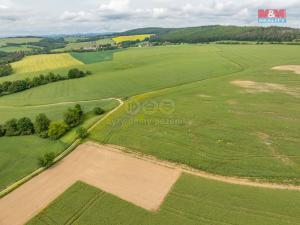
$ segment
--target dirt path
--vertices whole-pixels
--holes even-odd
[[[69,155],[54,166],[35,177],[11,193],[0,199],[0,225],[20,225],[25,223],[38,213],[74,183],[79,180],[99,188],[104,191],[111,193],[123,199],[148,210],[157,210],[172,186],[181,174],[181,170],[166,167],[152,162],[143,160],[124,154],[120,151],[108,146],[103,146],[88,142],[80,146]]]

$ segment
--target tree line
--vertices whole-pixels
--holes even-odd
[[[204,43],[227,40],[232,41],[249,41],[272,42],[290,42],[296,40],[300,38],[300,29],[297,29],[285,27],[250,27],[226,26],[215,25],[211,26],[192,27],[184,28],[147,28],[136,30],[132,32],[126,32],[133,34],[144,32],[144,33],[148,33],[152,30],[152,34],[157,34],[150,38],[150,42],[160,42],[183,43]]]
[[[75,79],[79,78],[84,77],[91,74],[89,70],[85,72],[75,68],[70,70],[69,71],[67,75],[68,76],[62,76],[59,74],[50,73],[47,75],[40,75],[31,79],[30,78],[22,79],[24,80],[6,81],[0,84],[0,96],[7,95],[19,92],[36,87],[47,84],[60,81],[71,79]]]
[[[56,140],[63,136],[67,132],[71,129],[79,125],[83,121],[84,113],[82,109],[81,105],[78,104],[73,107],[68,109],[63,115],[63,121],[52,121],[43,113],[37,115],[34,122],[29,118],[25,117],[18,119],[11,119],[6,122],[2,125],[0,125],[0,137],[7,136],[16,136],[33,135],[35,134],[42,138],[49,138],[52,140]],[[86,129],[80,127],[77,131],[78,136],[82,138],[86,137],[87,133]],[[94,107],[94,114],[99,115],[103,114],[105,111],[99,107]]]

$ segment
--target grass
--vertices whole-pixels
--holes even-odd
[[[64,103],[56,105],[46,105],[24,106],[19,107],[9,106],[0,106],[0,115],[1,113],[0,123],[3,123],[8,120],[12,118],[12,114],[17,119],[25,116],[31,118],[33,121],[37,114],[42,113],[46,113],[48,117],[52,120],[58,120],[62,118],[62,116],[63,112],[67,111],[68,108],[73,107],[73,106],[78,103],[73,103],[69,102],[71,103]],[[94,107],[99,106],[100,106],[108,110],[112,108],[117,105],[115,101],[107,100],[90,100],[92,101],[82,102],[78,102],[82,107],[83,111],[86,112],[92,111]]]
[[[60,153],[74,141],[77,137],[76,128],[74,128],[57,141],[52,141],[43,139],[36,136],[12,137],[0,137],[0,144],[2,147],[0,149],[0,190],[1,190],[18,180],[24,177],[38,168],[37,162],[37,158],[48,152]],[[49,106],[31,107],[26,107],[21,110],[18,108],[11,108],[7,110],[0,110],[1,118],[0,123],[4,122],[4,121],[13,117],[17,118],[25,116],[34,120],[35,116],[39,113],[44,113],[52,120],[59,120],[63,118],[63,113],[70,107],[74,106],[75,103],[69,104]],[[106,111],[109,111],[118,105],[118,102],[113,100],[97,100],[92,102],[80,103],[82,108],[86,114],[83,123],[79,125],[88,128],[101,118],[103,116],[96,116],[92,113],[92,109],[97,106],[102,108]]]
[[[109,61],[113,60],[113,56],[115,52],[117,52],[116,50],[112,50],[110,51],[106,51],[88,52],[78,53],[74,52],[70,54],[76,59],[80,61],[85,64],[90,64],[100,62]]]
[[[66,47],[58,49],[55,49],[54,52],[68,51],[77,50],[87,47],[96,47],[100,45],[112,44],[113,45],[114,43],[112,39],[106,38],[108,39],[100,39],[96,41],[84,42],[71,42],[75,40],[71,39],[68,40],[70,40],[70,44],[69,42]]]
[[[137,41],[135,40],[143,41],[147,38],[149,38],[153,35],[149,34],[140,34],[142,35],[137,35],[123,36],[119,36],[112,39],[112,40],[118,44],[119,43],[121,43],[127,41]]]
[[[65,53],[61,54],[40,55],[28,56],[26,57],[22,60],[11,64],[15,73],[27,73],[40,71],[47,70],[55,69],[59,68],[66,67],[81,65],[82,63],[74,58],[69,54]]]
[[[226,53],[226,58],[234,61],[244,68],[241,72],[226,76],[209,79],[194,83],[173,88],[155,93],[142,95],[132,99],[133,104],[136,100],[141,107],[137,114],[128,113],[128,109],[132,103],[128,103],[105,123],[98,126],[92,134],[91,138],[99,142],[120,145],[147,154],[154,155],[159,158],[186,164],[199,169],[228,176],[237,176],[283,183],[289,183],[300,184],[300,153],[297,146],[300,146],[300,135],[299,98],[286,93],[276,92],[249,93],[245,89],[230,84],[234,80],[248,80],[281,84],[293,89],[299,88],[300,76],[296,74],[285,72],[270,71],[272,64],[290,64],[294,59],[295,55],[290,57],[284,52],[280,53],[288,59],[279,59],[275,62],[265,60],[258,66],[252,66],[257,60],[261,60],[262,54],[255,57],[252,51],[245,53],[248,47],[230,47],[222,46],[222,55]],[[166,100],[174,103],[174,112],[166,113],[155,106],[161,104]],[[154,104],[154,111],[147,111],[147,104],[150,108]],[[227,51],[234,50],[238,53],[228,52]]]
[[[38,168],[38,163],[37,159],[41,156],[48,152],[52,152],[59,153],[63,151],[67,146],[67,145],[59,141],[53,141],[42,139],[36,136],[25,136],[21,137],[0,137],[0,146],[1,144],[0,153],[1,157],[0,158],[0,190],[4,189],[16,181],[26,176]]]
[[[131,49],[114,53],[114,60],[86,65],[82,69],[92,71],[93,75],[77,80],[72,80],[64,82],[54,83],[44,86],[39,87],[20,93],[3,97],[0,98],[0,105],[6,105],[8,102],[10,105],[39,104],[43,104],[52,103],[58,101],[68,101],[105,98],[110,97],[123,97],[130,96],[171,86],[210,78],[232,73],[239,70],[239,66],[218,55],[215,48],[207,46],[193,46],[188,45],[177,47],[163,47],[139,49]],[[26,78],[29,74],[15,76],[9,76],[0,80],[13,80],[18,77]],[[56,71],[62,74],[67,73],[67,69]]]
[[[22,45],[20,46],[8,46],[0,47],[0,51],[7,52],[11,52],[22,51],[26,52],[27,51],[32,51],[32,50],[31,46],[27,45]]]
[[[3,46],[4,46],[9,43],[12,44],[24,44],[33,42],[37,42],[41,40],[41,38],[0,38],[0,47]]]
[[[158,212],[152,213],[138,207],[100,190],[80,182],[75,184],[58,198],[48,207],[30,221],[26,225],[53,224],[122,224],[129,224],[133,225],[144,224],[170,224],[170,225],[183,224],[192,225],[197,224],[201,225],[214,224],[275,225],[299,224],[300,218],[299,212],[300,208],[300,193],[295,191],[262,189],[221,183],[187,175],[183,175],[175,185],[165,200]]]

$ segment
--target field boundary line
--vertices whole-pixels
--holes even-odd
[[[27,182],[44,171],[48,169],[49,168],[41,167],[31,173],[18,181],[12,184],[0,192],[0,199],[11,192],[16,189],[23,184]],[[62,153],[55,158],[53,164],[54,164],[61,160],[70,153],[81,143],[82,139],[80,138],[76,138],[71,144],[70,146],[65,149]],[[124,103],[121,99],[117,98],[108,98],[111,100],[115,100],[119,102],[119,105],[112,110],[106,114],[101,118],[93,125],[88,129],[88,133],[90,132],[100,123],[121,107],[122,107]],[[109,99],[104,99],[107,100]]]
[[[35,108],[51,106],[64,105],[68,104],[83,103],[95,102],[102,101],[115,100],[119,101],[118,100],[117,98],[105,98],[103,99],[99,99],[83,100],[73,101],[69,101],[54,103],[45,104],[35,105],[15,105],[10,106],[0,105],[0,108]]]
[[[211,173],[191,167],[187,165],[179,163],[169,161],[165,160],[161,160],[151,155],[149,155],[129,149],[125,147],[115,145],[107,144],[103,145],[104,146],[110,147],[109,149],[118,153],[124,154],[128,156],[135,157],[135,158],[150,162],[163,166],[174,169],[179,169],[184,173],[204,178],[211,180],[219,181],[225,183],[238,185],[245,186],[251,186],[253,187],[264,188],[282,190],[291,190],[300,191],[300,186],[294,185],[283,184],[267,182],[258,180],[259,179],[253,180],[246,178],[220,175]],[[84,144],[96,145],[97,146],[101,146],[101,144],[91,141],[89,141]]]

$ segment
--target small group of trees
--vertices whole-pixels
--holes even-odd
[[[26,117],[23,117],[18,120],[16,119],[12,119],[8,121],[3,125],[0,125],[0,136],[14,136],[27,135],[31,135],[35,133],[34,125],[30,119]]]
[[[10,75],[13,73],[13,70],[10,64],[2,64],[4,65],[0,65],[0,77],[2,77]]]
[[[42,138],[49,138],[53,140],[57,140],[61,137],[72,128],[76,127],[83,121],[84,113],[80,105],[78,104],[71,108],[70,108],[64,113],[62,121],[52,121],[43,113],[37,115],[33,123],[30,118],[25,117],[18,119],[12,119],[8,121],[3,125],[0,124],[0,137],[5,136],[16,136],[31,135],[35,134]],[[85,138],[87,135],[87,130],[81,127],[76,130],[77,135],[81,138]],[[105,111],[99,107],[95,107],[93,110],[94,114],[99,115],[103,114]]]
[[[56,82],[69,79],[74,79],[83,77],[92,73],[89,71],[84,72],[77,69],[71,69],[68,73],[67,77],[59,75],[59,74],[50,73],[47,75],[40,75],[31,79],[27,78],[23,80],[10,81],[6,81],[0,84],[0,96],[3,95],[7,95],[23,91],[32,88],[50,83]]]
[[[54,139],[54,140],[58,139],[62,136],[68,131],[72,128],[77,126],[82,122],[83,118],[83,112],[81,107],[78,103],[74,108],[69,108],[67,112],[64,115],[64,120],[62,121],[56,121],[51,123],[49,127],[48,134],[49,138]]]

